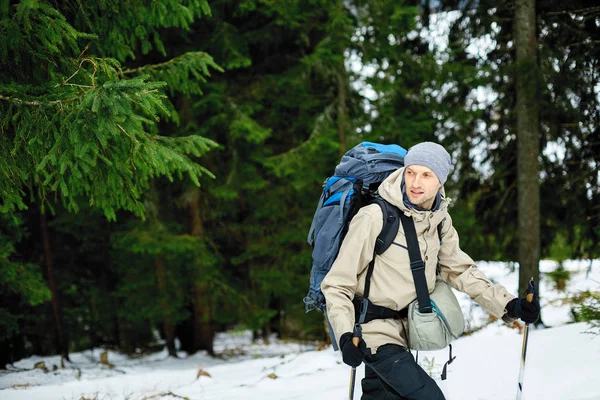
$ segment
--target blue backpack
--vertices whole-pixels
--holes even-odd
[[[314,215],[307,240],[313,248],[309,291],[304,300],[306,312],[316,309],[326,312],[325,298],[320,288],[322,281],[329,271],[336,257],[351,220],[361,207],[374,202],[381,205],[384,217],[398,212],[396,208],[377,196],[377,189],[380,183],[392,173],[404,165],[404,157],[408,151],[397,145],[387,145],[369,142],[362,142],[346,152],[335,169],[334,175],[328,178],[323,185],[324,188]],[[398,230],[398,218],[384,218],[384,226],[376,242],[375,254],[381,254],[390,246]]]

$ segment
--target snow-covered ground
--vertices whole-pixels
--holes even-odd
[[[181,360],[167,357],[166,351],[133,359],[109,351],[109,361],[114,369],[98,364],[100,350],[71,354],[72,362],[61,369],[59,357],[33,357],[19,361],[7,371],[0,372],[0,400],[81,400],[220,399],[305,399],[348,399],[350,368],[342,363],[340,354],[329,347],[319,351],[316,343],[289,343],[273,340],[270,344],[252,343],[249,331],[218,334],[214,349],[225,357],[213,359],[204,354],[188,356],[181,352]],[[566,400],[600,400],[600,335],[589,334],[589,325],[583,323],[571,324],[570,306],[563,300],[585,290],[600,291],[600,260],[596,260],[589,271],[590,262],[569,261],[563,265],[574,274],[564,293],[556,291],[551,280],[544,276],[541,281],[543,316],[548,329],[530,330],[523,399]],[[449,400],[489,400],[514,399],[516,395],[522,342],[522,336],[517,329],[512,329],[497,321],[486,325],[487,314],[462,294],[458,295],[471,328],[487,325],[471,335],[462,337],[453,343],[453,355],[458,357],[449,367],[447,380],[439,381],[441,369],[448,356],[447,350],[419,353],[419,362],[438,382]],[[506,264],[480,262],[479,267],[492,279],[504,285],[514,294],[517,284],[517,273],[510,273]],[[361,398],[360,381],[364,373],[361,366],[357,371],[356,399]],[[552,271],[557,264],[545,260],[541,265],[542,272]],[[48,372],[32,367],[39,361],[45,361]]]

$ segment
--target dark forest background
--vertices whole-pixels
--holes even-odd
[[[128,353],[155,349],[164,342],[173,356],[178,342],[189,354],[202,349],[212,354],[215,332],[236,327],[252,329],[257,336],[325,340],[322,314],[305,312],[302,299],[307,293],[312,251],[305,240],[323,184],[345,151],[363,140],[399,144],[405,148],[424,140],[441,142],[452,154],[455,168],[445,188],[454,201],[450,209],[464,249],[476,260],[526,261],[536,268],[540,257],[561,261],[572,258],[593,259],[600,257],[600,134],[599,78],[600,8],[595,2],[571,1],[290,0],[286,1],[246,0],[67,1],[1,0],[0,5],[0,367],[31,354],[63,354],[93,347],[113,348]],[[534,221],[535,230],[524,229],[520,221]],[[539,196],[520,204],[529,192]]]

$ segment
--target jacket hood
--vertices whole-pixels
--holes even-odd
[[[378,192],[381,197],[401,210],[406,214],[410,214],[414,216],[421,215],[428,213],[440,211],[445,212],[451,199],[446,199],[444,187],[440,188],[441,202],[436,211],[421,211],[408,207],[404,204],[402,187],[404,182],[404,172],[405,168],[403,167],[394,172],[381,183],[379,187]]]

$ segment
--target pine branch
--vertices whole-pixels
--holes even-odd
[[[128,75],[137,75],[143,73],[149,74],[153,80],[162,81],[166,82],[171,92],[178,91],[185,95],[202,94],[200,84],[205,83],[210,74],[209,67],[219,72],[225,71],[214,62],[213,58],[204,52],[189,52],[162,63],[149,65],[133,69],[125,69],[120,72],[121,77]]]
[[[171,64],[173,64],[179,61],[185,57],[185,55],[182,55],[169,60],[163,63],[155,64],[148,65],[133,69],[128,69],[122,70],[120,74],[121,76],[125,75],[138,74],[145,72],[147,73],[165,68]]]
[[[599,44],[600,42],[600,40],[585,40],[587,41],[583,41],[574,43],[567,45],[567,47],[573,47],[587,45],[592,45]]]
[[[549,12],[545,14],[548,15],[565,15],[580,14],[584,14],[583,16],[586,18],[592,17],[596,15],[596,13],[600,14],[600,6],[593,6],[595,7],[590,7],[581,9],[573,10],[568,10]],[[584,15],[587,14],[589,15]]]
[[[39,101],[33,101],[25,100],[15,97],[11,97],[0,94],[0,100],[8,101],[19,105],[38,106],[50,106],[69,103],[76,100],[80,99],[80,97],[74,97],[62,100],[55,100],[47,102]]]
[[[94,69],[92,75],[91,73],[90,79],[92,83],[92,88],[96,88],[95,76],[97,72],[98,68],[98,63],[91,58],[83,58],[79,64],[79,66],[78,70],[65,81],[64,80],[63,85],[66,84],[71,79],[81,70],[82,66],[85,62],[88,62],[92,64]]]
[[[195,185],[200,185],[199,176],[214,176],[189,156],[199,157],[217,145],[199,136],[176,138],[158,136],[156,122],[169,113],[164,105],[163,82],[148,82],[144,76],[124,80],[112,80],[82,92],[68,108],[61,108],[65,100],[31,100],[17,95],[28,88],[20,86],[5,87],[11,95],[1,95],[0,100],[10,101],[18,106],[4,107],[8,112],[3,129],[14,132],[14,137],[5,143],[5,154],[25,165],[34,166],[21,170],[12,184],[7,179],[0,186],[1,192],[9,194],[2,209],[20,207],[18,192],[10,191],[11,186],[22,187],[29,179],[42,201],[53,194],[63,201],[68,209],[77,212],[79,205],[76,198],[88,198],[90,203],[104,210],[107,219],[115,219],[117,209],[127,209],[142,217],[145,210],[140,199],[153,177],[165,176],[171,181],[186,174]]]

